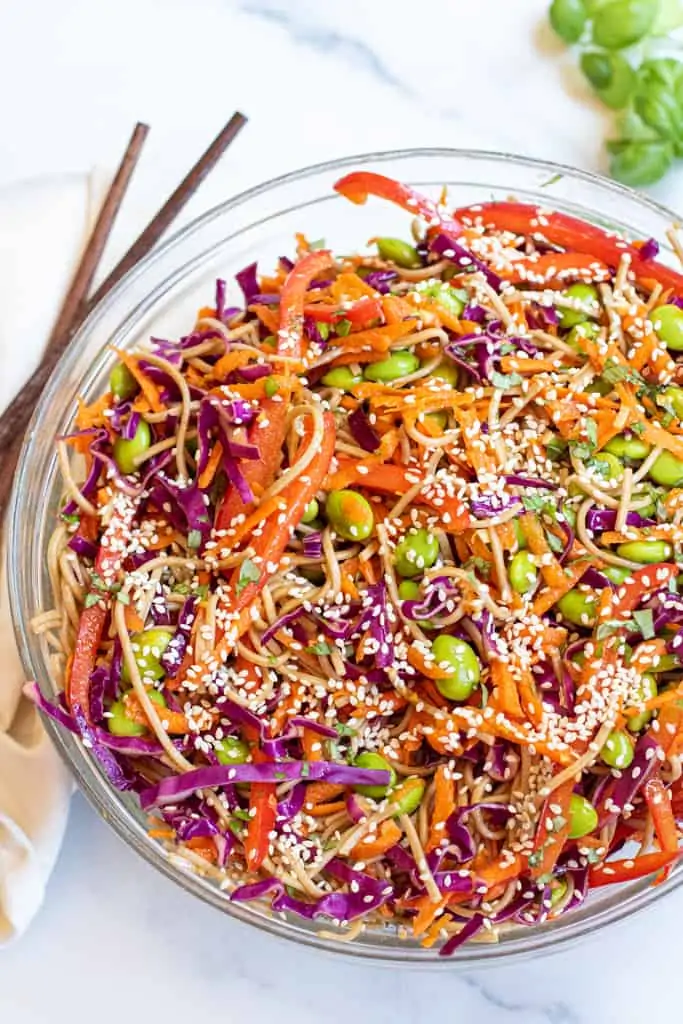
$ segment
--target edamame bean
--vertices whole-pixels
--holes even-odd
[[[674,351],[683,351],[683,310],[674,305],[664,305],[656,308],[650,313],[649,317],[660,340],[670,349]]]
[[[114,735],[130,737],[141,736],[147,732],[146,727],[128,716],[125,702],[121,699],[112,703],[108,710],[107,724],[109,732]],[[147,691],[150,701],[160,707],[165,708],[167,704],[165,699],[159,691],[152,689]]]
[[[667,451],[663,451],[658,457],[649,469],[648,474],[652,480],[661,485],[667,487],[672,487],[679,486],[683,481],[683,461],[678,459]]]
[[[419,367],[419,359],[411,351],[399,350],[392,353],[386,358],[380,361],[368,364],[364,371],[364,378],[372,382],[387,383],[414,373]]]
[[[634,435],[627,436],[622,434],[611,439],[604,447],[605,452],[610,453],[619,458],[624,458],[639,461],[647,457],[651,449],[650,445]]]
[[[458,380],[458,367],[453,363],[447,360],[443,360],[432,372],[429,379],[435,378],[443,381],[452,387],[456,387]]]
[[[348,392],[355,385],[362,381],[362,376],[354,374],[348,366],[339,366],[328,371],[322,378],[322,384],[328,387],[335,387]]]
[[[643,673],[641,677],[640,684],[637,688],[638,694],[637,704],[644,703],[657,696],[658,692],[657,684],[654,676],[649,673]],[[631,732],[638,732],[643,729],[652,718],[652,711],[644,711],[639,714],[628,718],[626,723],[628,728]]]
[[[671,558],[673,550],[669,543],[657,540],[648,540],[644,541],[633,541],[617,545],[617,554],[621,557],[642,564],[654,564],[667,561]]]
[[[561,297],[557,300],[559,320],[562,327],[569,328],[598,317],[600,312],[599,297],[597,290],[593,285],[577,282],[566,289],[561,295],[567,298],[580,301],[585,308],[581,310],[561,306]]]
[[[302,516],[301,523],[308,524],[315,520],[319,513],[319,504],[316,499],[312,499],[306,507]]]
[[[607,565],[599,571],[611,581],[617,584],[621,583],[632,575],[632,570],[623,566]]]
[[[520,551],[527,548],[527,541],[524,532],[517,518],[513,522],[517,547]]]
[[[396,773],[387,760],[377,753],[371,752],[363,752],[357,756],[354,762],[355,766],[360,768],[385,771],[389,773],[390,777],[389,783],[385,785],[358,785],[354,787],[355,791],[361,794],[374,799],[382,799],[396,783]]]
[[[411,579],[404,579],[398,586],[398,596],[403,601],[416,601],[421,599],[421,589],[418,583]],[[434,629],[433,623],[429,620],[417,620],[417,624],[423,629]]]
[[[115,701],[110,705],[107,721],[108,730],[112,735],[127,737],[137,737],[145,734],[147,730],[144,725],[134,721],[127,716],[124,701]]]
[[[624,467],[618,458],[614,454],[604,451],[598,453],[590,458],[585,464],[594,477],[600,480],[608,481],[620,479],[623,475]]]
[[[247,744],[238,738],[232,736],[228,736],[216,742],[214,749],[215,755],[220,764],[242,764],[248,761],[250,754],[250,750]]]
[[[674,385],[670,385],[661,392],[656,399],[657,404],[665,408],[668,406],[672,409],[674,414],[679,420],[683,420],[683,388]]]
[[[398,595],[401,600],[419,600],[421,595],[420,585],[411,579],[404,579],[398,586]]]
[[[425,421],[427,421],[434,424],[435,428],[442,432],[446,429],[448,422],[448,414],[444,411],[436,411],[436,412],[425,414]]]
[[[117,438],[114,444],[114,458],[119,468],[124,475],[129,475],[137,472],[136,458],[144,453],[151,446],[151,430],[146,420],[140,419],[135,435],[132,439]]]
[[[481,670],[479,659],[471,646],[461,639],[443,633],[432,642],[432,653],[437,666],[445,671],[453,670],[452,675],[435,681],[439,692],[449,700],[460,701],[467,700],[479,683]]]
[[[538,570],[533,557],[528,551],[521,551],[514,555],[508,568],[508,574],[510,582],[515,591],[521,594],[526,594],[535,588],[538,578]]]
[[[158,680],[164,677],[165,671],[161,664],[160,659],[174,634],[173,630],[161,627],[154,627],[131,635],[131,643],[138,668],[143,681]],[[127,664],[124,660],[122,675],[123,681],[129,683],[130,679]]]
[[[387,237],[383,237],[375,239],[379,255],[383,259],[394,263],[403,268],[417,268],[422,265],[419,254],[414,246],[400,239]]]
[[[119,400],[122,401],[126,400],[136,394],[139,389],[139,384],[127,366],[118,361],[112,369],[109,380],[111,393]]]
[[[396,814],[406,814],[410,815],[416,811],[422,801],[426,786],[424,780],[417,778],[410,778],[394,789],[390,795],[391,801],[396,807]]]
[[[594,339],[599,334],[600,330],[599,324],[586,320],[575,325],[570,331],[565,340],[571,347],[580,352],[585,351],[585,341]]]
[[[577,43],[581,37],[587,18],[587,13],[584,0],[553,0],[549,12],[550,23],[558,36],[567,43]]]
[[[590,833],[597,827],[598,821],[598,816],[596,810],[588,800],[579,794],[572,794],[570,799],[569,818],[570,825],[569,830],[569,839],[578,839]]]
[[[596,620],[598,601],[595,593],[587,588],[576,587],[571,590],[558,601],[556,606],[565,620],[573,624],[581,626],[592,627]]]
[[[619,769],[627,768],[633,760],[634,755],[633,746],[631,741],[625,732],[618,730],[614,730],[608,737],[601,751],[601,757],[604,763],[611,767]]]
[[[394,563],[396,570],[401,576],[410,578],[421,575],[425,568],[430,568],[435,564],[439,553],[439,545],[436,536],[423,527],[410,530],[396,546],[394,557]]]
[[[592,39],[595,44],[609,50],[619,50],[632,45],[644,37],[652,26],[658,11],[658,5],[650,0],[612,0],[597,7],[593,15]]]
[[[374,514],[370,503],[359,493],[350,489],[331,491],[326,500],[326,512],[329,523],[337,534],[347,540],[358,541],[367,539],[372,533],[374,526]]]

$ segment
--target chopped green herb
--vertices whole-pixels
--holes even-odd
[[[116,595],[116,600],[120,603],[126,605],[130,605],[130,598],[128,594],[120,591]]]
[[[61,517],[64,522],[69,524],[78,525],[80,524],[80,515],[76,513],[67,514],[62,512]]]
[[[560,461],[566,452],[568,447],[568,443],[565,439],[558,437],[553,437],[548,443],[546,450],[547,457],[554,462]]]
[[[308,247],[310,251],[317,251],[325,248],[325,239],[321,237],[318,239],[309,243]]]
[[[491,375],[490,380],[494,388],[503,390],[520,385],[522,382],[522,378],[518,373],[503,374],[495,370]]]
[[[101,598],[101,594],[97,593],[89,592],[85,597],[84,602],[84,606],[86,609],[92,607],[100,602]]]
[[[249,822],[252,819],[248,811],[241,808],[237,808],[232,812],[232,816],[237,819],[241,821]]]
[[[554,534],[546,530],[546,539],[551,550],[556,553],[561,553],[564,549],[564,545],[561,539]]]
[[[632,617],[645,640],[653,639],[655,634],[652,609],[634,610]]]
[[[237,595],[240,595],[249,583],[260,581],[261,574],[259,569],[251,559],[247,558],[241,564],[236,590]]]
[[[306,647],[305,650],[309,653],[321,656],[330,655],[334,649],[325,641],[319,641]]]
[[[533,852],[528,856],[528,863],[529,867],[534,868],[539,866],[542,861],[543,855],[542,850],[537,851]]]
[[[196,529],[192,529],[188,534],[187,541],[188,547],[192,549],[197,549],[201,546],[202,540],[202,536],[201,531]]]
[[[585,432],[590,444],[595,448],[598,442],[598,431],[596,422],[590,418],[585,421]]]
[[[541,188],[549,187],[559,182],[564,176],[560,173],[556,173],[540,185]]]

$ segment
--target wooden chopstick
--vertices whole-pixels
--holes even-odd
[[[71,337],[74,320],[92,285],[92,281],[121,204],[140,156],[149,129],[146,124],[137,123],[103,203],[102,207],[47,342],[40,364],[0,417],[0,452],[15,441],[18,434],[22,434],[53,369]],[[3,463],[3,477],[7,475]]]
[[[236,112],[216,137],[119,262],[88,301],[84,313],[88,314],[122,278],[131,269],[145,256],[149,253],[176,218],[189,200],[246,123],[247,119],[242,113]]]
[[[34,408],[60,355],[77,329],[93,309],[137,262],[149,253],[182,210],[203,180],[216,164],[246,122],[246,116],[236,112],[167,200],[131,247],[90,299],[86,298],[100,257],[137,158],[131,163],[127,160],[130,143],[117,174],[117,179],[125,163],[129,170],[118,204],[112,206],[113,213],[103,240],[92,246],[97,255],[94,267],[81,270],[93,242],[92,236],[83,256],[39,367],[0,417],[0,451],[2,459],[2,472],[0,476],[0,523],[7,504],[25,430]],[[78,278],[82,289],[74,312],[74,300],[71,293]],[[70,320],[61,315],[68,301],[72,312]],[[105,205],[114,186],[113,181]],[[61,333],[57,334],[58,325]]]

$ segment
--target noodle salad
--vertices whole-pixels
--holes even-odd
[[[47,552],[56,605],[32,623],[47,645],[64,692],[52,703],[31,683],[26,691],[47,714],[79,736],[115,788],[132,791],[148,818],[150,835],[194,870],[215,879],[234,901],[267,901],[274,911],[320,921],[341,939],[381,925],[447,955],[469,939],[493,941],[507,928],[542,923],[576,907],[597,887],[649,877],[657,885],[677,863],[682,829],[683,682],[683,362],[683,275],[658,262],[656,241],[631,242],[564,214],[509,200],[453,210],[381,175],[355,171],[334,187],[354,204],[379,196],[412,214],[412,239],[371,238],[365,254],[337,254],[298,235],[295,262],[284,256],[270,275],[251,265],[236,276],[245,300],[230,307],[222,279],[188,335],[117,355],[108,391],[90,405],[80,402],[73,431],[56,442],[66,497]]]

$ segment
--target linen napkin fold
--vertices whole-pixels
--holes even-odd
[[[0,578],[0,833],[0,945],[23,933],[39,908],[64,835],[72,784],[69,774],[47,737],[35,708],[21,695],[26,676],[18,656],[9,611],[4,550]],[[92,176],[72,175],[39,179],[0,190],[0,411],[4,408],[36,367],[92,223],[95,186]]]

